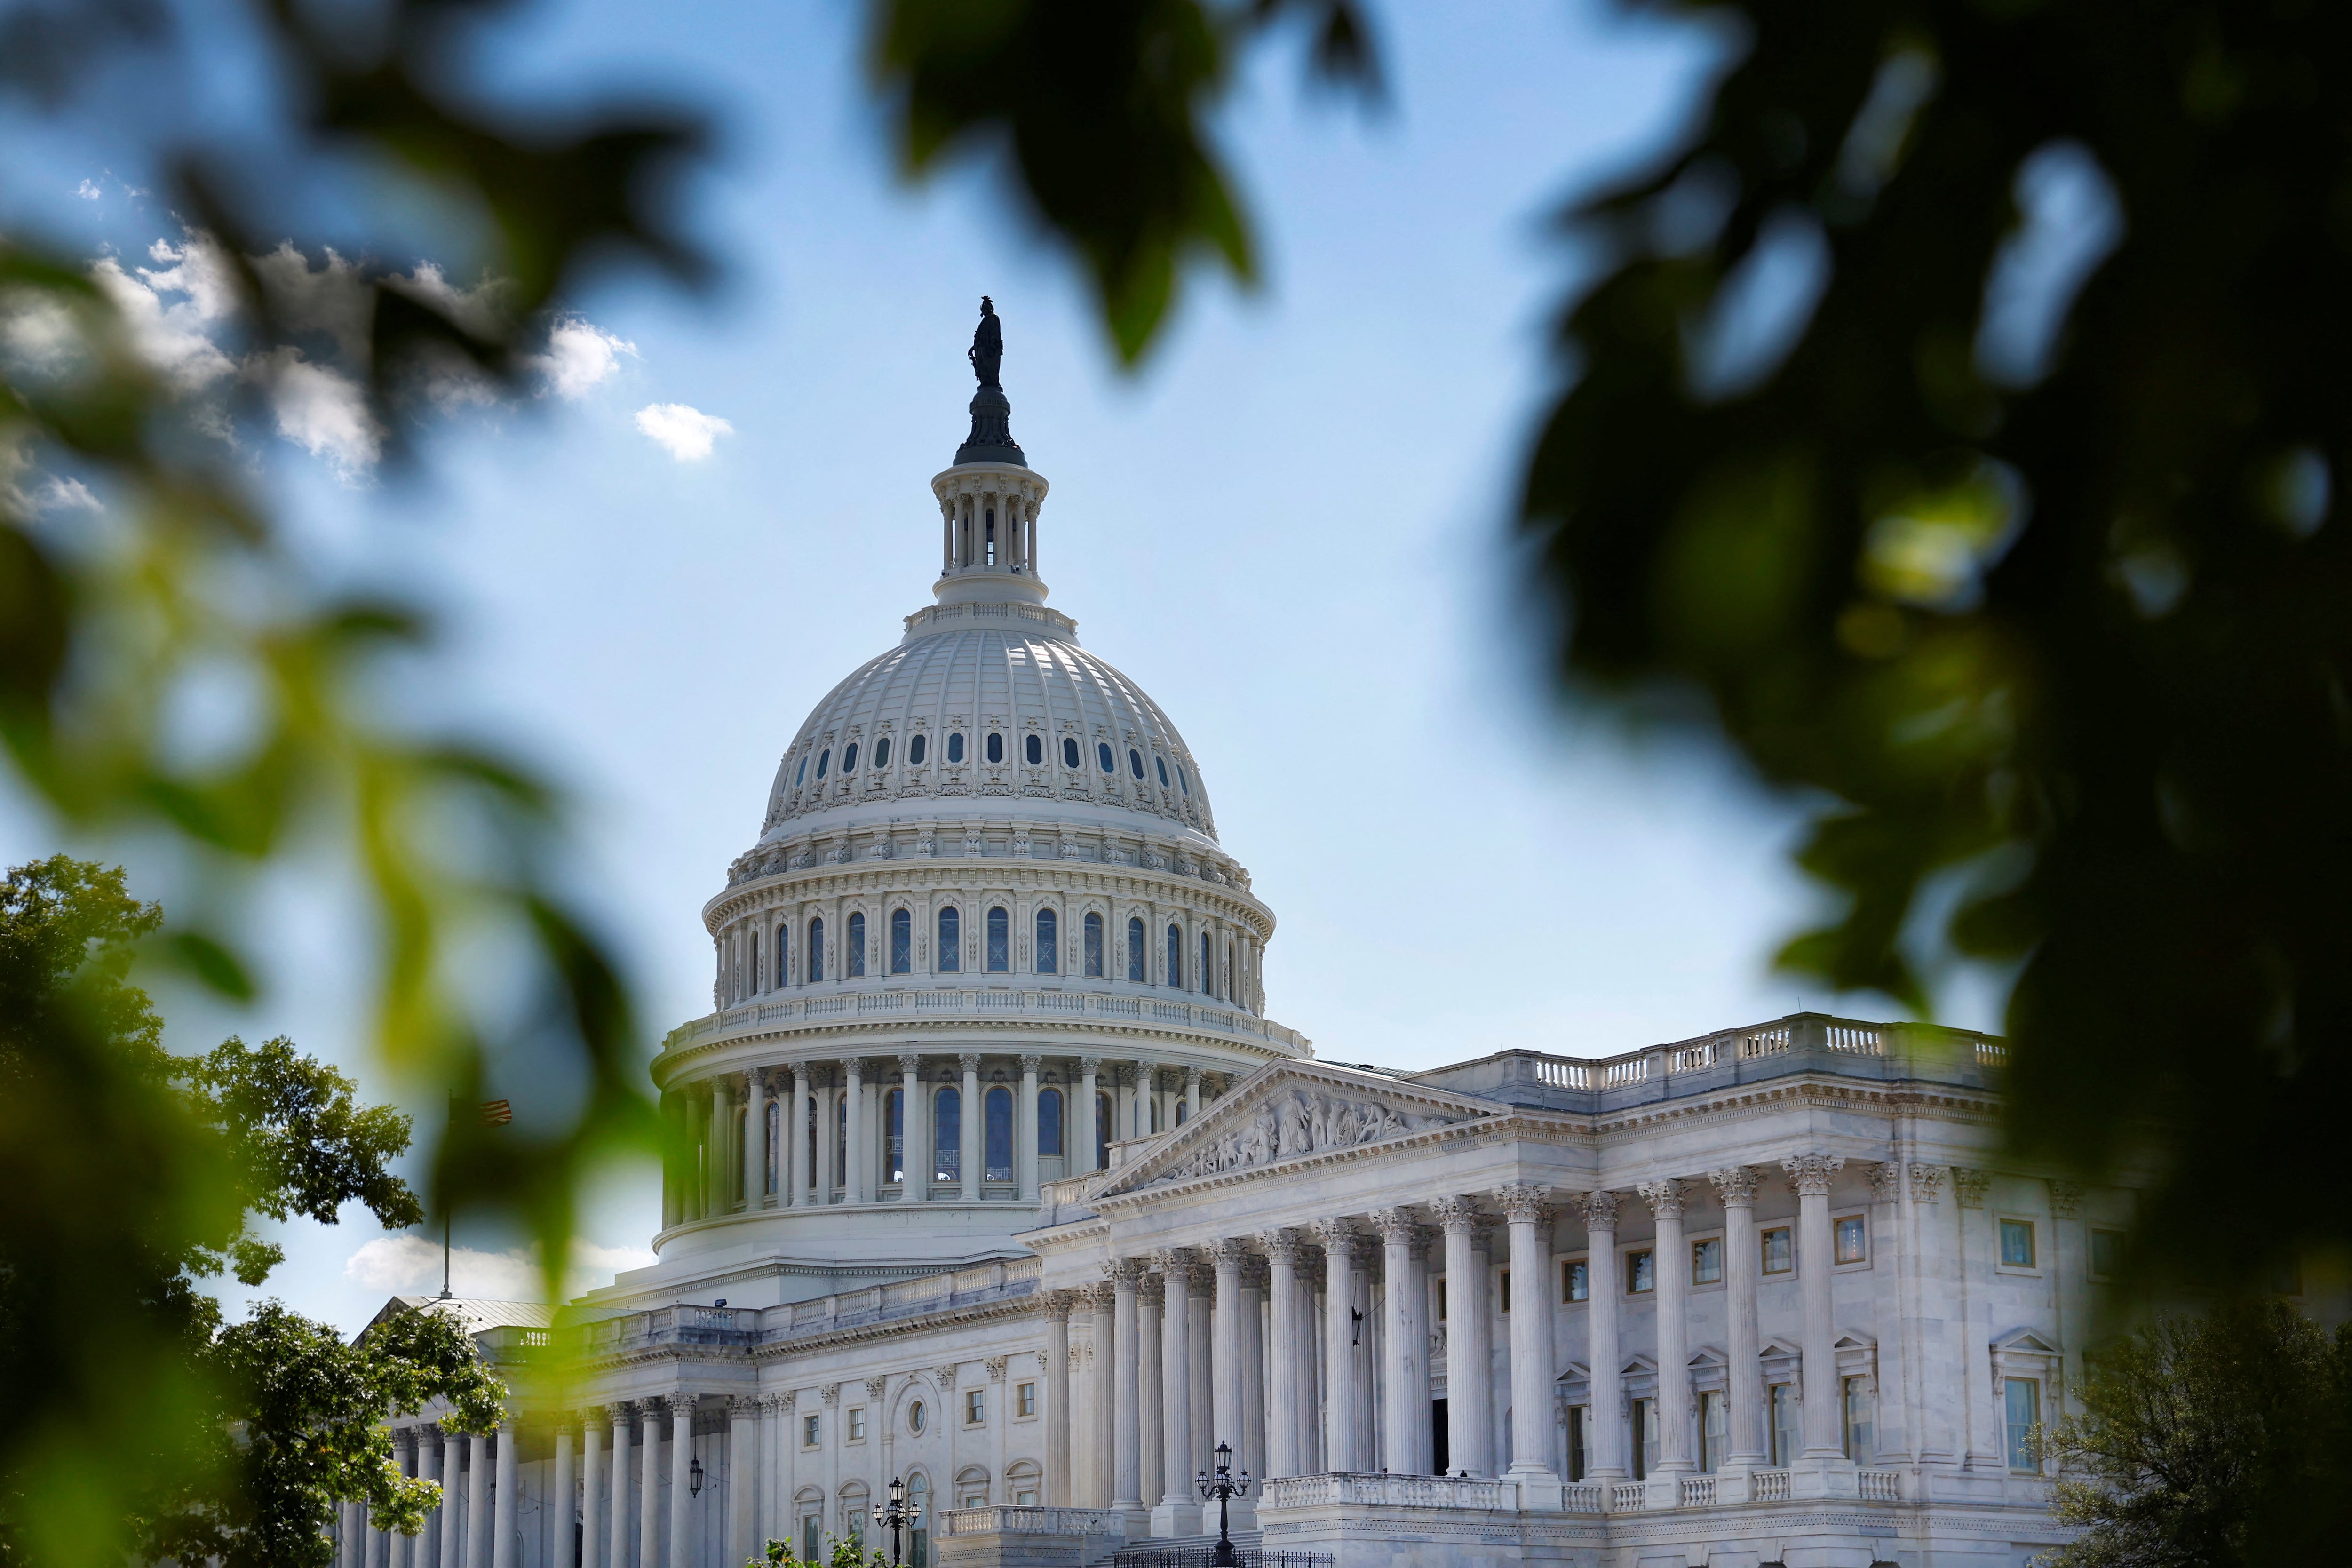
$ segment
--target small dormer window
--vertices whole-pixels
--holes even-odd
[[[1024,754],[1027,763],[1032,766],[1042,766],[1044,760],[1044,745],[1042,738],[1034,732],[1024,738]]]
[[[1131,773],[1134,778],[1139,781],[1146,777],[1139,751],[1130,748],[1129,754],[1129,761]]]
[[[908,755],[908,766],[919,767],[924,764],[927,752],[927,735],[918,733],[910,739]]]
[[[856,771],[859,750],[858,742],[852,742],[845,750],[843,771],[845,774]]]
[[[891,747],[890,738],[885,736],[877,740],[874,748],[873,765],[877,770],[887,767]]]
[[[985,753],[987,762],[992,764],[1003,763],[1004,755],[1003,737],[1001,731],[992,731],[986,736]]]
[[[965,740],[961,731],[953,731],[947,739],[946,760],[950,764],[960,764],[965,760]]]
[[[1189,797],[1190,792],[1189,781],[1184,771],[1180,764],[1177,771],[1179,781],[1184,794]]]
[[[830,760],[830,752],[829,748],[820,752],[815,776],[822,781],[826,775]]]
[[[803,754],[796,770],[794,781],[794,787],[799,787],[805,780],[808,763],[808,758]]]
[[[1065,737],[1062,747],[1064,765],[1070,770],[1076,770],[1081,767],[1081,757],[1079,745],[1076,738]]]
[[[1099,767],[1102,773],[1108,774],[1115,773],[1115,765],[1112,750],[1107,742],[1100,742],[1097,745],[1097,759]]]
[[[1164,758],[1155,757],[1154,761],[1160,787],[1165,788],[1170,787],[1169,771]]]

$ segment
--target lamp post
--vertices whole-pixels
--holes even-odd
[[[922,1510],[919,1502],[909,1506],[907,1500],[907,1488],[903,1477],[891,1479],[887,1489],[887,1501],[874,1507],[870,1512],[877,1527],[890,1531],[892,1564],[901,1562],[901,1531],[919,1525]]]
[[[1210,1561],[1213,1568],[1238,1568],[1238,1559],[1229,1533],[1228,1506],[1231,1499],[1246,1494],[1252,1480],[1245,1470],[1236,1478],[1231,1473],[1231,1445],[1221,1440],[1215,1449],[1216,1466],[1213,1477],[1208,1470],[1198,1473],[1197,1485],[1202,1498],[1219,1502],[1219,1538]]]
[[[698,1498],[704,1483],[705,1474],[698,1458],[691,1459],[689,1469],[689,1494],[691,1498]]]

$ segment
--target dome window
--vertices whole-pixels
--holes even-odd
[[[853,742],[845,750],[843,771],[845,774],[855,771],[856,767],[859,747],[857,742]]]
[[[1188,777],[1180,763],[1177,772],[1180,784],[1185,795],[1189,796],[1191,793]]]
[[[936,973],[957,973],[961,968],[960,910],[951,905],[940,908],[937,916],[937,962],[935,967]]]
[[[844,951],[845,973],[847,977],[863,977],[866,973],[866,921],[863,912],[854,912],[848,917],[845,946]]]
[[[991,731],[986,738],[984,750],[987,762],[992,764],[1001,763],[1004,761],[1003,735],[999,731]]]
[[[986,970],[992,973],[1007,973],[1010,969],[1009,912],[1002,906],[994,906],[988,910],[986,918]]]
[[[1081,757],[1079,745],[1076,738],[1065,737],[1062,745],[1064,765],[1070,770],[1078,770],[1081,766]]]
[[[1106,774],[1113,773],[1115,770],[1112,750],[1107,742],[1097,742],[1097,759],[1100,769]]]
[[[961,731],[954,731],[947,738],[946,761],[950,764],[961,764],[965,759],[965,740]]]
[[[1033,732],[1024,738],[1024,754],[1027,764],[1039,767],[1044,762],[1044,744],[1042,737]]]
[[[822,917],[810,920],[805,947],[806,958],[806,981],[810,984],[819,984],[824,980],[824,925]]]
[[[794,778],[794,787],[799,787],[805,780],[808,763],[807,756],[803,754],[800,761]]]
[[[1182,934],[1178,924],[1171,923],[1166,931],[1167,961],[1166,984],[1173,988],[1183,989],[1183,952]]]
[[[927,752],[927,736],[919,732],[910,739],[908,753],[908,766],[919,767],[924,764]]]
[[[1128,978],[1131,983],[1141,984],[1146,982],[1146,938],[1144,921],[1139,918],[1130,918],[1128,923]]]
[[[1154,761],[1160,785],[1163,789],[1170,786],[1170,779],[1168,767],[1164,758],[1155,756]]]
[[[908,909],[901,908],[893,911],[890,917],[890,939],[889,973],[896,974],[908,974],[912,968],[911,913]]]
[[[886,736],[877,740],[871,764],[877,769],[882,769],[888,765],[891,744],[889,737]]]
[[[818,760],[816,776],[820,781],[825,777],[828,770],[831,753],[829,748],[820,752]]]
[[[1102,978],[1106,974],[1104,919],[1099,912],[1088,912],[1084,918],[1084,974],[1090,978]]]
[[[1130,771],[1134,778],[1139,781],[1145,777],[1145,772],[1139,751],[1130,748],[1129,757]]]
[[[1042,974],[1058,973],[1059,963],[1058,935],[1058,917],[1053,909],[1040,909],[1034,917],[1035,937],[1035,973]]]

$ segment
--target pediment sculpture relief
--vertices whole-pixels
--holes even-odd
[[[1204,1141],[1153,1179],[1155,1183],[1189,1179],[1265,1165],[1318,1152],[1368,1144],[1447,1121],[1447,1117],[1405,1115],[1380,1102],[1295,1089],[1259,1105],[1253,1113]]]

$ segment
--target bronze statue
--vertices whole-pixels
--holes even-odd
[[[983,296],[982,302],[982,319],[976,330],[968,355],[982,387],[1000,389],[999,374],[1003,353],[1003,340],[1001,324],[989,297]]]

